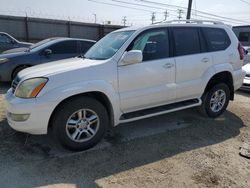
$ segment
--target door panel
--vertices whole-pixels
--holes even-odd
[[[176,83],[177,91],[176,99],[179,101],[188,99],[193,98],[199,98],[204,88],[204,84],[202,78],[206,71],[211,67],[212,63],[212,59],[210,53],[206,52],[207,48],[205,41],[201,32],[200,33],[200,28],[196,27],[173,27],[172,30],[173,38],[174,38],[176,69]]]
[[[173,102],[175,98],[175,63],[173,58],[169,59],[165,59],[153,61],[131,65],[125,66],[121,66],[118,68],[119,78],[119,88],[122,111],[127,112],[137,110],[148,107],[151,107],[168,103],[169,102]]]
[[[205,73],[212,65],[212,59],[210,54],[208,53],[201,53],[203,54],[199,54],[184,56],[176,57],[176,80],[177,94],[176,98],[178,99],[195,98],[200,97],[201,94],[204,87],[204,83],[202,79],[202,78]]]
[[[141,34],[133,41],[128,50],[141,50],[143,53],[143,62],[141,63],[134,64],[123,66],[118,66],[119,87],[121,108],[123,112],[131,112],[133,111],[174,102],[176,93],[175,92],[175,62],[174,58],[169,58],[169,53],[168,34],[165,29],[152,29],[154,30],[147,31]]]

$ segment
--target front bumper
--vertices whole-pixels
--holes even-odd
[[[10,89],[5,96],[6,107],[7,111],[7,117],[8,123],[13,129],[17,131],[22,132],[33,134],[47,134],[48,124],[49,124],[49,120],[53,111],[55,108],[57,103],[53,102],[49,102],[39,101],[40,100],[36,98],[34,99],[23,99],[15,97],[12,93],[12,89]],[[13,121],[9,114],[29,114],[29,118],[25,121]]]

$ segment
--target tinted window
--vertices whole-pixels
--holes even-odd
[[[10,37],[7,36],[3,34],[0,34],[0,42],[3,43],[11,43],[11,41]]]
[[[203,28],[203,30],[205,34],[209,48],[209,51],[216,51],[225,50],[230,44],[230,40],[227,34],[226,33],[223,29],[215,28]]]
[[[168,34],[166,30],[164,29],[158,29],[156,30],[152,30],[145,32],[137,37],[135,40],[136,41],[133,41],[128,50],[141,50],[143,54],[143,61],[158,59],[169,57],[169,47]]]
[[[175,45],[175,52],[176,56],[188,55],[193,54],[200,53],[201,51],[200,47],[199,34],[198,28],[192,28],[181,27],[177,28],[173,28],[173,32]]]
[[[56,44],[50,46],[49,49],[51,49],[53,54],[64,54],[77,53],[77,41],[62,41],[64,42],[60,42]]]
[[[80,41],[81,49],[81,53],[84,54],[90,49],[90,46],[91,48],[94,44],[94,42]]]
[[[250,32],[240,32],[239,35],[239,41],[242,42],[248,42],[250,37]]]

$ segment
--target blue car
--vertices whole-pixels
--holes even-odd
[[[0,82],[5,82],[12,81],[20,71],[28,67],[41,64],[63,59],[79,56],[83,56],[90,47],[96,43],[92,40],[81,39],[65,38],[50,38],[45,40],[44,40],[33,45],[27,48],[18,48],[6,51],[2,54],[0,54]]]

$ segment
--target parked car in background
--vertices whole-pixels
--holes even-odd
[[[237,26],[233,27],[233,30],[237,37],[241,43],[244,48],[245,46],[245,49],[250,50],[250,25],[245,25],[243,26]]]
[[[74,57],[85,54],[90,47],[95,44],[95,41],[91,40],[80,39],[66,38],[50,38],[37,43],[27,48],[16,49],[10,50],[4,54],[0,54],[0,81],[12,81],[20,71],[28,67],[40,64],[63,59]]]
[[[141,27],[126,28],[110,33],[90,48],[83,58],[73,58],[28,68],[20,72],[13,82],[12,87],[5,96],[8,122],[12,128],[18,131],[34,134],[47,134],[49,130],[53,131],[55,136],[63,146],[73,150],[79,150],[88,149],[99,142],[108,128],[119,124],[193,107],[198,107],[203,115],[214,118],[225,112],[230,100],[234,100],[234,91],[241,87],[245,73],[242,69],[244,55],[243,50],[237,38],[230,27],[220,22],[204,21],[177,21]]]
[[[243,47],[244,53],[244,58],[243,62],[245,62],[243,64],[245,65],[249,63],[250,63],[250,52],[244,48]]]
[[[249,63],[245,65],[244,64],[243,69],[246,73],[246,75],[243,81],[243,84],[241,88],[242,90],[246,90],[250,91],[250,63]]]
[[[2,53],[2,52],[10,49],[24,47],[28,47],[32,45],[32,43],[22,42],[19,41],[13,37],[6,33],[2,32],[0,32],[0,53]]]

